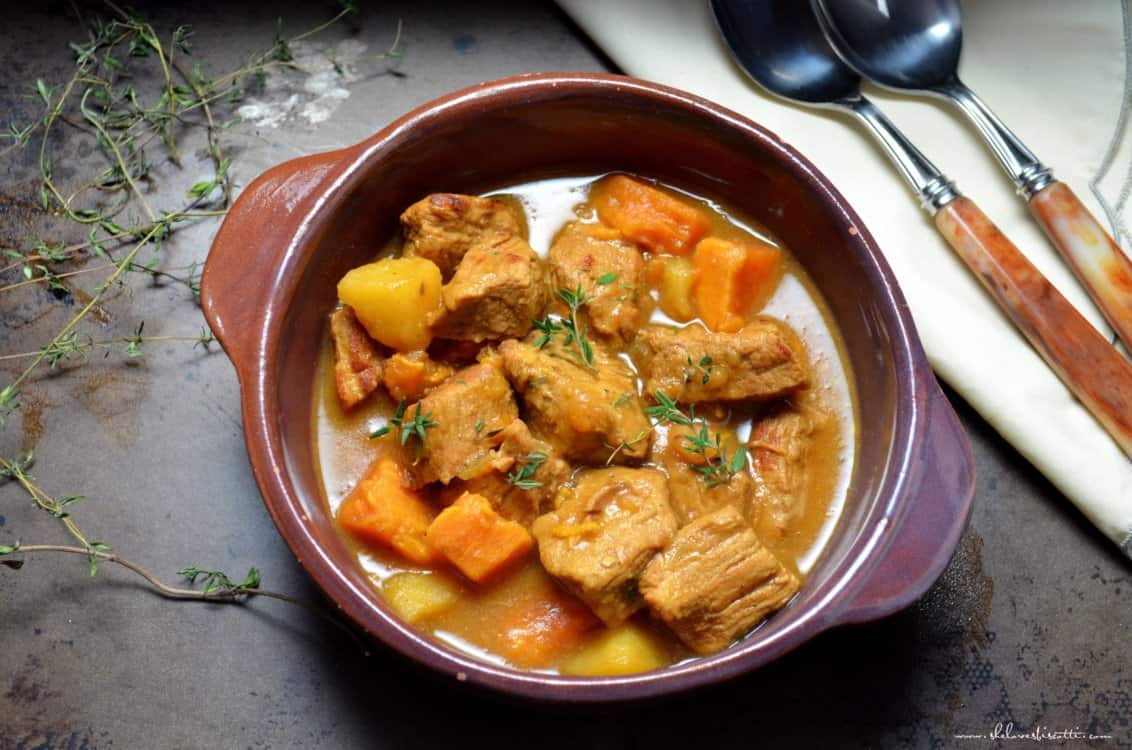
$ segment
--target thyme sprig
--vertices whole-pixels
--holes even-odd
[[[347,625],[322,607],[286,594],[260,588],[261,578],[259,571],[253,567],[242,582],[236,583],[221,571],[199,568],[192,566],[181,569],[178,574],[194,582],[201,577],[205,578],[203,588],[197,589],[169,586],[144,567],[116,553],[110,545],[97,541],[89,541],[66,509],[83,498],[74,496],[55,498],[37,485],[29,471],[34,462],[34,453],[28,452],[15,458],[0,457],[0,478],[16,481],[32,499],[36,506],[61,522],[79,545],[25,544],[18,540],[10,544],[0,544],[0,564],[13,569],[22,569],[23,559],[8,559],[13,555],[52,553],[83,555],[88,559],[90,576],[96,576],[104,562],[125,568],[143,579],[160,595],[169,599],[207,601],[225,603],[244,603],[253,597],[267,597],[304,608],[338,627],[354,641],[365,656],[369,655],[367,647]]]
[[[123,352],[127,358],[135,359],[144,356],[143,346],[150,343],[167,341],[194,342],[194,346],[207,349],[215,340],[214,336],[207,328],[202,327],[197,335],[190,336],[180,335],[143,336],[141,332],[144,325],[143,320],[130,335],[101,340],[94,340],[88,335],[72,331],[60,341],[48,343],[46,353],[42,350],[0,355],[0,361],[28,358],[45,354],[44,361],[51,369],[55,369],[60,362],[77,357],[85,360],[94,349],[123,346]]]
[[[729,456],[719,431],[713,433],[707,420],[696,415],[694,405],[690,406],[687,414],[680,410],[675,401],[662,392],[658,391],[653,394],[657,404],[646,408],[645,413],[659,424],[670,423],[690,428],[690,433],[681,435],[687,453],[700,456],[704,463],[693,463],[692,468],[699,474],[709,488],[730,482],[733,477],[743,471],[747,464],[747,452],[741,445]]]
[[[709,382],[714,366],[712,357],[706,355],[694,362],[691,356],[686,357],[687,367],[684,374],[684,382],[688,384],[699,372],[701,383],[705,385]]]
[[[409,439],[416,436],[423,448],[427,435],[427,430],[439,426],[439,422],[432,419],[432,412],[422,412],[421,402],[416,403],[414,415],[406,421],[407,400],[402,398],[388,423],[369,434],[370,439],[380,438],[390,433],[394,427],[398,428],[400,433],[400,442],[402,446],[406,445]]]
[[[516,462],[519,466],[518,471],[508,472],[507,481],[520,489],[529,490],[543,486],[543,482],[532,478],[537,471],[549,457],[545,452],[533,451],[524,456],[517,458]]]
[[[210,79],[198,63],[190,66],[184,58],[192,53],[192,28],[180,25],[164,40],[149,23],[105,0],[114,18],[90,22],[87,39],[71,45],[75,65],[66,81],[54,82],[37,79],[30,89],[41,110],[29,123],[11,123],[0,135],[0,156],[22,149],[34,149],[39,181],[38,198],[43,211],[57,217],[60,228],[81,227],[86,239],[70,243],[31,238],[24,247],[0,247],[0,273],[17,272],[23,279],[0,286],[0,295],[25,288],[46,288],[58,298],[82,294],[83,302],[37,351],[2,355],[2,360],[30,359],[28,365],[0,390],[0,424],[21,406],[21,388],[41,366],[53,368],[70,357],[85,360],[94,349],[121,346],[129,359],[143,355],[147,342],[183,340],[206,348],[214,338],[204,327],[199,336],[146,336],[141,322],[127,334],[98,341],[79,327],[92,312],[100,317],[108,295],[126,286],[127,275],[139,274],[155,282],[180,282],[199,297],[199,264],[180,269],[159,266],[158,257],[143,263],[138,255],[147,247],[157,252],[178,227],[225,216],[233,188],[233,163],[222,145],[222,133],[239,119],[221,120],[218,108],[236,104],[250,91],[261,87],[270,68],[300,69],[290,52],[290,44],[319,32],[357,10],[354,2],[342,2],[342,11],[326,22],[298,36],[284,37],[281,27],[271,48],[251,58],[245,66]],[[20,541],[0,543],[0,564],[16,570],[30,553],[59,553],[86,556],[92,577],[105,562],[131,570],[164,598],[243,603],[254,597],[268,597],[305,607],[358,637],[325,609],[284,594],[261,589],[259,572],[253,567],[241,582],[230,578],[222,571],[190,566],[179,573],[202,588],[172,587],[141,566],[117,554],[109,544],[87,538],[71,514],[83,499],[80,495],[54,496],[41,489],[30,472],[35,457],[30,453],[14,458],[0,458],[0,478],[17,483],[40,509],[63,525],[76,544],[25,544]],[[153,182],[157,165],[165,161],[181,168],[184,135],[195,128],[203,130],[212,174],[190,186],[179,208],[158,207],[139,186]],[[54,168],[62,123],[89,141],[106,163],[66,185]],[[74,286],[78,278],[102,272],[101,282],[89,293]],[[367,59],[398,57],[401,23],[389,51]],[[102,265],[65,268],[98,257]],[[329,60],[327,64],[342,73],[341,62]],[[146,65],[156,72],[156,77],[144,74]],[[427,429],[427,414],[418,429]]]
[[[570,308],[568,317],[553,316],[549,315],[540,320],[532,320],[533,325],[542,333],[533,344],[538,348],[542,348],[554,340],[555,336],[560,333],[564,333],[563,346],[568,347],[575,346],[575,351],[571,352],[579,363],[588,368],[596,371],[593,347],[587,336],[588,332],[587,328],[579,324],[578,311],[590,301],[580,285],[574,290],[563,288],[558,290],[555,295]]]
[[[606,447],[613,448],[605,463],[606,466],[611,465],[615,459],[622,451],[631,450],[651,433],[651,428],[638,432],[632,439],[623,440],[616,446],[611,446],[606,443]]]
[[[177,571],[177,575],[183,577],[190,583],[196,583],[199,577],[203,583],[202,594],[207,595],[232,596],[245,595],[259,588],[261,584],[261,574],[257,568],[251,567],[243,581],[236,583],[222,571],[190,566]]]

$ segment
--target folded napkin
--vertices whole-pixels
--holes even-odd
[[[899,176],[864,130],[844,115],[795,106],[762,93],[733,65],[718,36],[705,0],[557,0],[564,9],[626,73],[693,92],[742,113],[776,133],[812,160],[851,202],[877,240],[902,285],[933,368],[1127,554],[1132,558],[1132,463],[1031,348],[947,246]],[[1060,0],[976,0],[964,3],[964,50],[961,76],[1054,172],[1073,188],[1099,219],[1109,221],[1126,251],[1129,245],[1121,213],[1132,165],[1132,127],[1128,123],[1126,77],[1127,20],[1122,2],[1065,3]],[[1047,240],[993,157],[959,112],[942,103],[870,89],[866,90],[920,149],[959,185],[1082,312],[1109,337],[1112,333],[1084,290]]]

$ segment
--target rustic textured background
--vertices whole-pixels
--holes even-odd
[[[1132,654],[1128,647],[1132,586],[1129,564],[963,403],[956,403],[974,444],[980,482],[972,523],[948,571],[919,606],[881,622],[830,633],[756,674],[697,695],[648,706],[579,713],[515,706],[460,686],[444,684],[379,648],[367,659],[340,633],[303,611],[263,599],[243,608],[163,601],[110,567],[91,581],[80,558],[30,557],[19,571],[0,568],[0,748],[390,747],[529,743],[549,747],[757,746],[778,747],[984,747],[991,743],[955,740],[955,733],[989,733],[997,722],[1113,735],[1098,747],[1132,747]],[[224,354],[161,343],[142,360],[126,362],[118,351],[34,381],[25,388],[25,407],[0,435],[0,456],[36,447],[36,475],[48,493],[86,495],[74,513],[83,528],[169,580],[186,564],[224,568],[235,575],[259,565],[266,587],[320,600],[274,529],[260,501],[244,452],[236,378]],[[551,4],[490,2],[471,4],[386,3],[326,32],[296,51],[317,57],[333,46],[353,78],[343,99],[300,74],[269,77],[267,89],[229,134],[234,177],[241,186],[272,163],[357,141],[413,106],[466,84],[519,72],[610,67]],[[7,9],[0,35],[0,116],[21,123],[35,116],[34,79],[60,80],[71,71],[67,42],[84,37],[72,3],[43,3]],[[315,25],[335,11],[329,3],[198,3],[190,8],[140,7],[164,34],[182,22],[195,26],[196,58],[207,71],[225,72],[270,43],[278,15],[292,34]],[[141,319],[151,335],[195,333],[204,321],[186,289],[136,280],[91,322],[96,338],[128,334]],[[0,354],[36,349],[76,309],[74,296],[59,301],[40,288],[0,292]],[[0,245],[59,232],[37,210],[34,154],[26,150],[0,159]],[[11,483],[0,485],[0,542],[66,542],[65,532]],[[211,173],[199,140],[189,143],[184,170],[159,165],[153,202],[173,206],[187,186]],[[205,259],[214,223],[180,232],[160,256],[171,266]],[[399,17],[404,20],[404,56],[395,66],[351,59],[385,50]],[[73,148],[56,173],[80,172],[90,154]],[[15,364],[0,361],[0,386],[16,373]],[[96,273],[78,286],[98,284]]]

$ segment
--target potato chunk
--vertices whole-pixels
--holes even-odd
[[[668,650],[658,636],[644,627],[633,622],[628,622],[599,635],[568,658],[559,667],[563,674],[581,676],[612,676],[638,673],[658,669],[666,665],[669,660]]]
[[[338,285],[338,297],[353,309],[358,319],[372,338],[398,351],[412,351],[426,348],[432,339],[429,327],[430,320],[441,310],[441,273],[435,264],[423,258],[387,258],[352,269],[343,276]]]
[[[414,624],[442,613],[450,608],[457,602],[461,592],[460,587],[440,574],[431,572],[403,572],[394,575],[383,582],[381,591],[389,605],[405,620]]]

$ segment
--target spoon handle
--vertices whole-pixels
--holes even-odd
[[[935,222],[940,232],[1046,362],[1109,433],[1125,453],[1132,459],[1132,366],[1056,289],[970,199],[960,196],[935,213]]]
[[[1132,262],[1068,186],[1061,182],[1055,181],[1034,195],[1029,204],[1031,211],[1050,239],[1073,269],[1125,345],[1132,348]]]

